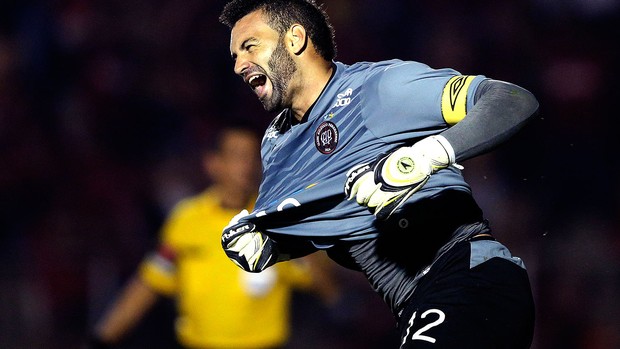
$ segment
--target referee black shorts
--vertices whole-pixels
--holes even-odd
[[[420,281],[408,305],[404,309],[399,320],[399,327],[401,338],[401,349],[421,349],[425,348],[442,349],[519,349],[530,348],[534,327],[534,304],[527,273],[520,259],[511,256],[507,248],[490,237],[482,237],[460,242],[440,257],[428,272]]]

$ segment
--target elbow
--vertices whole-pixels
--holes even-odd
[[[483,99],[498,102],[503,105],[504,111],[507,111],[509,115],[517,116],[527,120],[531,119],[538,115],[539,107],[539,102],[533,93],[522,87],[508,82],[489,79],[482,83],[480,88],[476,96],[476,100]]]
[[[497,92],[500,99],[504,99],[507,110],[510,111],[510,115],[512,115],[523,122],[531,120],[538,115],[539,109],[539,103],[536,97],[529,90],[514,84],[505,82],[495,83],[496,90]]]
[[[538,101],[534,94],[527,90],[522,88],[519,89],[521,90],[519,93],[522,100],[521,104],[524,110],[524,115],[526,115],[527,119],[531,119],[535,117],[539,114],[539,108],[540,106]]]

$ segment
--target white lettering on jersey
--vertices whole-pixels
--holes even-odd
[[[294,198],[288,198],[284,200],[277,208],[278,211],[282,211],[286,205],[293,205],[294,207],[298,207],[301,205],[298,200],[297,200]]]
[[[279,133],[279,131],[278,130],[274,128],[270,128],[267,132],[265,136],[266,139],[273,139],[278,137]]]
[[[297,207],[301,206],[301,204],[297,199],[293,198],[285,198],[277,207],[277,211],[280,212],[284,210],[285,206],[290,205],[294,206],[292,207]],[[266,210],[262,210],[255,213],[255,217],[257,217],[257,218],[266,216],[267,214]]]
[[[350,96],[352,95],[353,91],[350,87],[347,90],[343,92],[338,94],[337,97],[338,98],[334,106],[335,107],[343,107],[349,104],[350,104],[351,100]]]

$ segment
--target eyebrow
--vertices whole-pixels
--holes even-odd
[[[248,42],[253,41],[258,41],[258,38],[254,37],[251,37],[245,40],[240,44],[239,48],[242,49],[245,47]]]
[[[239,49],[242,50],[243,50],[246,45],[251,41],[258,41],[258,38],[254,37],[250,37],[246,39],[239,45]],[[237,57],[237,54],[233,53],[231,53],[231,58],[234,59]]]

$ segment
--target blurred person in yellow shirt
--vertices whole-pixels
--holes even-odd
[[[337,301],[338,291],[331,277],[326,259],[311,256],[301,262],[282,263],[261,273],[249,273],[240,269],[228,259],[221,246],[221,231],[241,208],[251,210],[256,196],[259,162],[259,138],[251,129],[233,127],[222,130],[214,148],[204,156],[203,165],[212,183],[206,190],[195,196],[187,198],[177,204],[163,225],[158,249],[143,260],[136,274],[116,298],[95,327],[91,347],[112,347],[121,342],[153,306],[160,296],[175,297],[178,316],[174,325],[179,344],[186,348],[234,349],[283,348],[288,341],[291,329],[290,324],[291,299],[293,290],[316,291],[322,300],[328,303]]]

